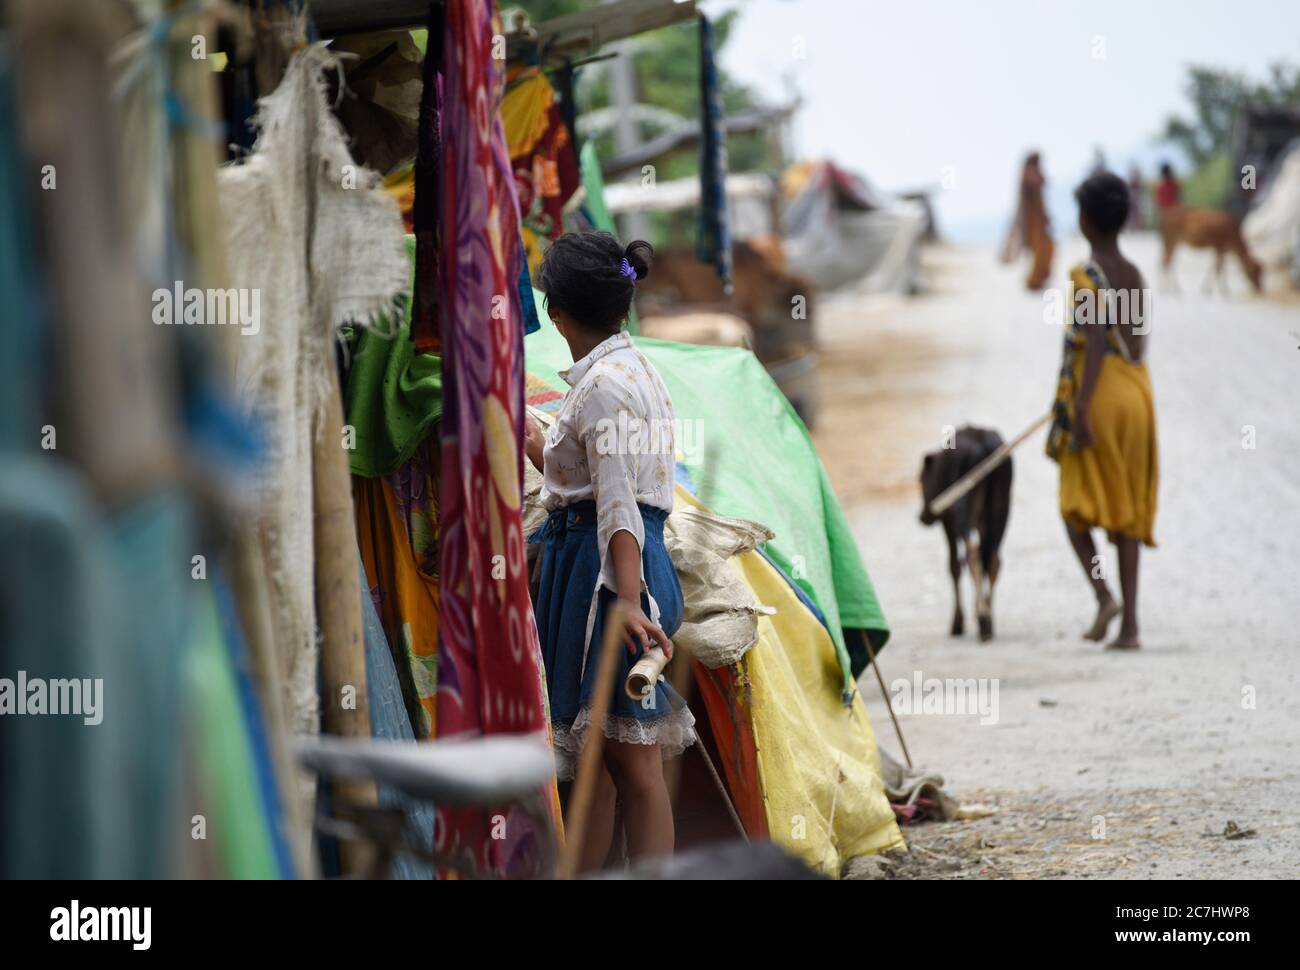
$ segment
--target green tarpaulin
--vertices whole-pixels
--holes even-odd
[[[844,691],[849,694],[868,659],[856,635],[846,644],[844,630],[865,630],[875,650],[888,640],[888,628],[855,542],[805,426],[758,360],[746,349],[699,346],[637,337],[634,342],[659,370],[672,395],[679,426],[677,444],[700,500],[719,514],[753,519],[768,526],[776,535],[764,550],[807,594],[825,615],[844,671]],[[543,328],[525,339],[526,369],[563,392],[568,387],[557,374],[572,363],[568,348],[543,311],[540,294],[535,293]]]

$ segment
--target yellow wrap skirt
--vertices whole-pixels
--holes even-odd
[[[1105,355],[1089,412],[1094,441],[1090,447],[1077,451],[1068,449],[1059,454],[1061,515],[1076,529],[1103,528],[1114,538],[1124,535],[1154,547],[1154,522],[1157,505],[1158,457],[1153,391],[1145,363],[1129,363],[1119,356]],[[1081,379],[1083,356],[1078,356],[1076,380]]]
[[[1104,528],[1112,540],[1120,536],[1134,538],[1153,548],[1159,474],[1156,423],[1152,385],[1146,363],[1129,361],[1120,351],[1114,331],[1107,334],[1107,347],[1090,405],[1089,417],[1094,440],[1088,448],[1079,450],[1072,434],[1074,395],[1082,380],[1084,363],[1083,334],[1077,326],[1067,324],[1065,352],[1055,406],[1055,420],[1048,442],[1048,454],[1060,464],[1059,500],[1062,517],[1076,530]],[[1080,266],[1071,273],[1075,288],[1097,288],[1097,281]]]

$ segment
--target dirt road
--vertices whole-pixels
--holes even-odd
[[[1068,546],[1056,508],[1056,467],[1042,455],[1042,432],[1016,453],[1012,513],[994,605],[997,639],[990,644],[947,636],[952,601],[942,532],[920,526],[916,478],[923,452],[938,447],[944,425],[988,424],[1010,437],[1048,408],[1060,359],[1060,323],[1045,324],[1042,297],[1022,291],[1019,272],[995,264],[991,252],[938,248],[927,256],[934,292],[916,299],[846,296],[823,301],[818,325],[823,348],[822,413],[815,437],[846,508],[894,634],[880,662],[886,680],[985,678],[999,690],[996,721],[985,725],[977,714],[909,714],[899,718],[915,762],[941,770],[959,799],[996,806],[996,814],[980,820],[914,826],[905,832],[914,850],[897,874],[966,877],[1300,877],[1300,336],[1300,311],[1248,296],[1244,278],[1234,270],[1231,297],[1200,297],[1206,260],[1180,254],[1181,298],[1158,286],[1154,238],[1137,238],[1128,246],[1157,292],[1149,352],[1158,411],[1161,478],[1156,550],[1143,552],[1141,597],[1142,649],[1137,655],[1108,653],[1079,637],[1093,616],[1090,590]],[[881,745],[900,754],[880,691],[869,672],[861,683]],[[1084,243],[1060,246],[1055,279],[1084,255]],[[1255,834],[1230,839],[1223,834],[1229,822]],[[974,609],[966,586],[968,631]]]

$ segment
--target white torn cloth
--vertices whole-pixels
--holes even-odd
[[[347,321],[366,326],[378,313],[395,314],[410,277],[398,205],[381,190],[379,175],[355,164],[327,100],[326,72],[339,70],[339,60],[320,44],[296,52],[278,88],[259,103],[257,142],[250,156],[219,171],[219,199],[231,285],[246,292],[258,312],[255,326],[245,327],[238,340],[237,385],[241,402],[257,420],[267,449],[259,483],[259,514],[271,590],[272,617],[295,734],[316,734],[319,726],[317,627],[314,602],[312,435],[322,433],[321,408],[335,363],[334,334]]]

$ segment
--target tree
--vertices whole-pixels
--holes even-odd
[[[1229,149],[1233,127],[1238,112],[1242,107],[1275,108],[1300,106],[1300,69],[1284,63],[1272,65],[1265,82],[1253,82],[1241,74],[1203,66],[1191,66],[1185,90],[1192,106],[1191,117],[1174,116],[1167,119],[1163,137],[1183,150],[1194,167],[1201,168]]]

